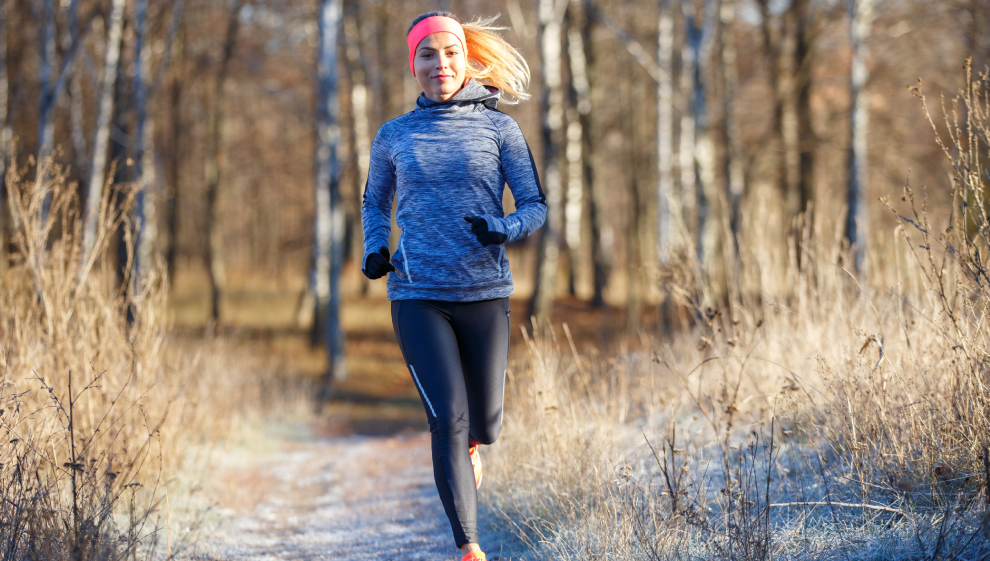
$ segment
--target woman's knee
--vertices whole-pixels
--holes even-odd
[[[496,423],[489,423],[482,426],[472,428],[471,435],[471,440],[484,445],[491,445],[498,439],[502,427],[501,418],[499,418]]]
[[[437,411],[435,416],[431,416],[429,420],[430,430],[442,437],[446,438],[459,436],[470,432],[470,424],[464,415],[459,415],[454,413]]]

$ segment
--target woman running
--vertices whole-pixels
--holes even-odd
[[[532,155],[516,121],[497,110],[497,102],[514,103],[528,98],[529,68],[522,56],[494,32],[493,18],[462,25],[448,12],[432,12],[416,17],[407,33],[410,68],[423,91],[413,111],[383,124],[375,137],[362,209],[364,237],[364,275],[373,280],[388,274],[387,291],[396,338],[423,403],[430,426],[435,482],[463,561],[485,561],[478,543],[477,491],[482,475],[478,446],[492,444],[500,434],[510,329],[509,297],[513,292],[513,282],[503,244],[524,238],[543,225],[547,207]],[[398,194],[396,218],[402,233],[391,261],[388,247],[393,197]],[[501,200],[507,183],[515,200],[516,211],[506,217]]]

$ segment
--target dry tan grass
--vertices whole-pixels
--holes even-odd
[[[265,359],[218,339],[204,343],[178,339],[170,334],[166,316],[167,284],[160,267],[150,269],[143,277],[120,280],[108,256],[117,250],[110,245],[113,231],[122,230],[131,256],[135,227],[129,219],[135,190],[129,185],[114,185],[103,202],[96,253],[87,261],[82,253],[80,205],[74,185],[67,185],[61,168],[49,163],[40,181],[25,180],[22,170],[10,170],[7,179],[15,245],[19,248],[0,280],[0,470],[0,557],[7,559],[116,559],[168,555],[178,552],[181,539],[170,527],[175,496],[169,500],[167,489],[182,486],[175,478],[197,451],[230,434],[233,427],[267,409],[280,393],[277,379],[261,380]]]
[[[819,216],[791,240],[783,261],[773,239],[748,229],[736,276],[718,283],[706,277],[703,266],[687,257],[665,272],[666,287],[695,326],[664,338],[629,341],[628,350],[610,360],[588,357],[563,333],[537,328],[527,360],[511,368],[505,428],[487,469],[495,473],[485,498],[502,523],[529,544],[534,559],[664,559],[875,558],[978,559],[990,555],[990,353],[985,324],[990,306],[990,281],[986,269],[990,230],[984,193],[984,160],[990,140],[990,83],[984,75],[956,99],[962,123],[948,122],[953,135],[942,143],[957,175],[951,189],[959,211],[925,215],[924,202],[909,189],[897,205],[899,226],[893,233],[876,232],[868,281],[842,266],[851,261],[835,233],[844,218]]]

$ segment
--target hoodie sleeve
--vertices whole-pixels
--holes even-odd
[[[396,188],[396,176],[390,148],[391,140],[390,129],[387,124],[380,128],[372,144],[371,150],[369,171],[362,202],[362,222],[364,237],[364,257],[362,261],[362,269],[369,254],[378,252],[381,247],[388,247],[391,225],[392,206]]]
[[[544,222],[547,210],[546,201],[532,154],[519,126],[512,118],[499,113],[497,124],[501,137],[500,148],[501,171],[515,199],[516,211],[502,219],[488,214],[484,216],[490,230],[507,235],[506,244],[527,237],[541,227]]]

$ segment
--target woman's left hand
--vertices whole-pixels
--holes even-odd
[[[508,236],[502,233],[490,231],[486,220],[482,217],[475,217],[467,216],[463,219],[470,223],[472,231],[482,246],[495,245],[503,244],[507,240]]]

